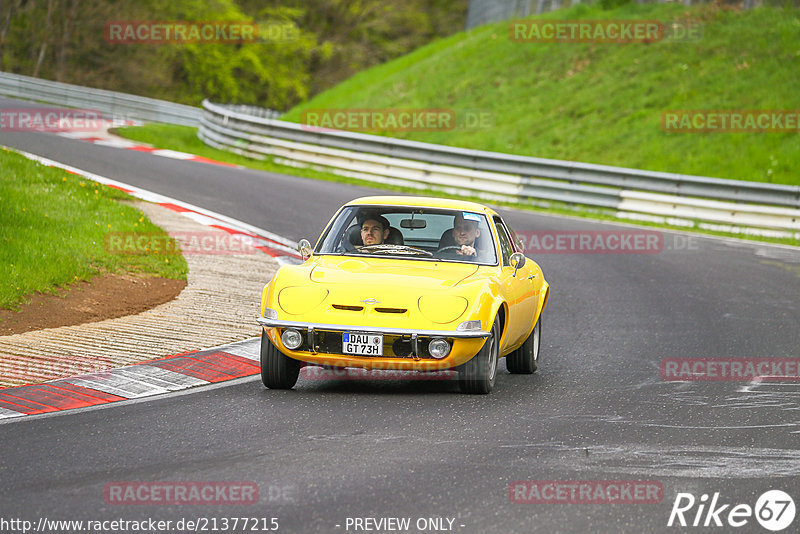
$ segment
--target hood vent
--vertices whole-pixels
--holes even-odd
[[[362,306],[343,305],[339,304],[331,304],[334,309],[346,311],[361,311],[365,308]]]
[[[375,307],[374,310],[379,313],[396,314],[404,314],[409,310],[406,308],[379,307]],[[348,311],[359,312],[364,310],[364,306],[356,305],[332,304],[332,308],[343,311]]]
[[[375,310],[376,312],[383,313],[402,314],[407,312],[407,309],[401,308],[376,307]]]

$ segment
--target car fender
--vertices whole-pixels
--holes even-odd
[[[495,280],[483,281],[483,287],[470,291],[470,295],[478,295],[469,300],[473,300],[471,308],[468,313],[470,318],[475,319],[480,319],[485,330],[491,330],[494,321],[498,314],[502,313],[503,319],[501,326],[501,343],[507,330],[508,318],[508,307],[499,290],[499,283]]]
[[[548,301],[549,297],[550,287],[546,280],[543,284],[542,289],[540,293],[539,302],[537,309],[537,321],[539,317],[540,317],[544,310]]]
[[[297,285],[307,285],[311,269],[311,261],[300,265],[285,265],[280,267],[273,276],[271,280],[263,287],[261,298],[261,314],[263,317],[266,307],[276,309],[278,295],[281,288]]]

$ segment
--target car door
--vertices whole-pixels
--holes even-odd
[[[523,266],[516,271],[510,264],[510,256],[515,252],[519,252],[512,239],[512,235],[508,228],[499,216],[495,216],[493,220],[498,237],[501,259],[501,288],[509,309],[505,342],[501,349],[521,343],[529,333],[537,306],[538,294],[536,287],[537,278],[541,278],[536,271],[533,261],[527,260]]]
[[[523,337],[527,336],[533,328],[534,317],[538,309],[544,283],[544,277],[540,266],[528,256],[524,269],[524,277],[520,280],[525,286],[526,290],[525,297],[526,308],[522,312],[527,315],[528,325],[523,329],[525,333]],[[511,243],[515,252],[525,253],[524,245],[515,232],[507,223],[503,223],[511,236]],[[518,276],[522,276],[523,269],[520,273]],[[530,285],[526,284],[530,281]]]

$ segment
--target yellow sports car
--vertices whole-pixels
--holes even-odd
[[[303,264],[282,266],[263,290],[261,302],[261,376],[266,388],[291,389],[296,383],[302,365],[426,371],[456,370],[461,391],[486,394],[494,387],[499,357],[506,357],[509,372],[531,374],[538,368],[542,316],[550,291],[539,265],[524,256],[515,234],[492,209],[473,202],[421,197],[383,196],[359,198],[346,204],[333,216],[313,250],[306,239],[299,243]]]

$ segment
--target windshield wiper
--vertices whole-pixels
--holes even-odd
[[[372,253],[373,254],[384,254],[388,255],[392,254],[401,255],[416,255],[432,257],[434,253],[421,249],[405,245],[385,244],[379,244],[375,245],[372,245],[357,247],[359,251]]]

